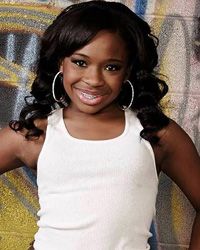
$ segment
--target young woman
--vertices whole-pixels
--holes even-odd
[[[148,238],[152,235],[149,231],[155,208],[159,174],[162,170],[179,185],[197,211],[190,242],[190,250],[200,249],[200,159],[192,142],[186,133],[173,121],[164,115],[159,103],[168,90],[166,83],[158,78],[154,70],[157,63],[156,39],[151,33],[149,25],[138,17],[129,9],[120,3],[99,1],[91,1],[73,5],[63,10],[43,35],[36,79],[32,85],[31,100],[26,99],[26,104],[21,113],[18,121],[12,121],[9,127],[0,130],[0,173],[25,165],[37,171],[37,178],[40,207],[38,224],[39,229],[35,236],[34,250],[102,250],[149,249]]]

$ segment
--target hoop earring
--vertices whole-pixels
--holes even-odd
[[[133,85],[130,80],[126,80],[123,85],[127,82],[131,88],[131,99],[129,104],[127,105],[123,105],[123,103],[120,107],[121,109],[125,111],[126,110],[130,108],[132,106],[134,98],[134,90]]]
[[[60,70],[54,77],[52,84],[52,93],[53,97],[56,102],[61,103],[65,106],[69,105],[68,104],[65,99],[64,95],[62,95],[59,99],[56,97],[55,90],[55,86],[57,78],[59,74],[63,74],[62,73]]]

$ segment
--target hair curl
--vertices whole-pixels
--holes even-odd
[[[169,124],[169,118],[164,115],[160,105],[160,101],[168,90],[166,83],[157,76],[154,70],[158,62],[158,57],[156,48],[158,44],[158,40],[151,32],[149,25],[127,7],[119,2],[90,1],[85,3],[74,4],[64,9],[47,29],[44,33],[41,41],[41,45],[39,61],[37,67],[37,75],[32,85],[31,94],[31,102],[25,97],[26,105],[22,110],[18,121],[10,121],[10,127],[17,132],[23,129],[27,129],[26,138],[38,137],[44,132],[36,127],[34,123],[35,119],[41,119],[46,118],[57,105],[52,95],[52,82],[55,75],[59,70],[60,64],[63,59],[71,55],[77,50],[83,47],[94,38],[97,33],[102,30],[108,30],[112,32],[117,32],[125,42],[129,52],[129,66],[130,72],[129,79],[134,85],[135,96],[131,109],[136,112],[139,119],[143,127],[141,134],[142,137],[151,142],[156,142],[159,140],[155,133]],[[125,101],[131,93],[125,93],[124,99]]]

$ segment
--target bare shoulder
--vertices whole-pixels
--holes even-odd
[[[22,134],[14,132],[13,130],[8,127],[6,127],[0,130],[0,173],[19,167],[23,164],[21,160],[20,159],[19,154],[20,148],[23,144],[24,138]]]
[[[166,157],[169,157],[170,155],[181,154],[185,152],[185,150],[190,152],[191,154],[191,151],[195,151],[197,153],[196,149],[191,139],[187,133],[174,121],[172,120],[171,119],[169,125],[164,128],[159,132],[160,142],[164,150],[164,152],[166,155]]]
[[[160,139],[160,140],[158,144],[159,145],[153,146],[156,159],[157,163],[158,174],[161,170],[169,175],[172,169],[173,168],[178,168],[177,164],[178,165],[182,164],[183,165],[187,164],[187,165],[192,163],[190,162],[196,162],[196,165],[199,161],[199,156],[197,151],[191,139],[187,133],[174,121],[170,119],[169,125],[165,127],[157,133],[157,135]]]
[[[2,173],[19,167],[25,165],[36,170],[37,160],[43,144],[44,143],[45,135],[47,125],[47,121],[48,120],[44,119],[42,120],[36,120],[35,123],[36,127],[43,130],[44,134],[38,138],[34,138],[27,140],[25,136],[27,132],[28,131],[24,130],[20,132],[16,132],[9,127],[6,127],[0,130],[0,173]]]
[[[17,152],[16,150],[18,149],[21,143],[23,143],[24,137],[23,133],[17,133],[8,126],[7,127],[0,129],[0,146],[2,150],[5,146],[9,146],[11,150],[14,149],[16,153]]]
[[[183,139],[190,139],[190,138],[186,132],[177,124],[174,120],[170,119],[169,125],[164,128],[163,131],[163,136],[164,137],[160,138],[165,140],[165,139],[169,140],[167,139],[172,139],[175,135]]]

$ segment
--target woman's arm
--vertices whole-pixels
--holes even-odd
[[[166,128],[160,141],[162,149],[162,160],[160,164],[160,170],[167,174],[181,189],[190,201],[196,211],[196,215],[193,226],[190,244],[189,250],[196,250],[200,249],[200,158],[196,149],[192,141],[189,137],[175,122],[171,121],[168,127]]]
[[[20,167],[24,164],[22,162],[20,159],[20,154],[21,148],[23,144],[24,138],[21,134],[15,132],[11,129],[8,127],[7,127],[0,130],[0,174],[2,174],[7,171]]]
[[[34,121],[36,127],[44,131],[44,134],[38,137],[34,137],[28,140],[25,137],[27,131],[25,129],[19,132],[15,132],[9,127],[4,128],[0,130],[0,174],[13,169],[20,167],[24,165],[32,169],[36,170],[38,157],[44,142],[45,138],[45,133],[47,125],[47,119],[38,119]]]

